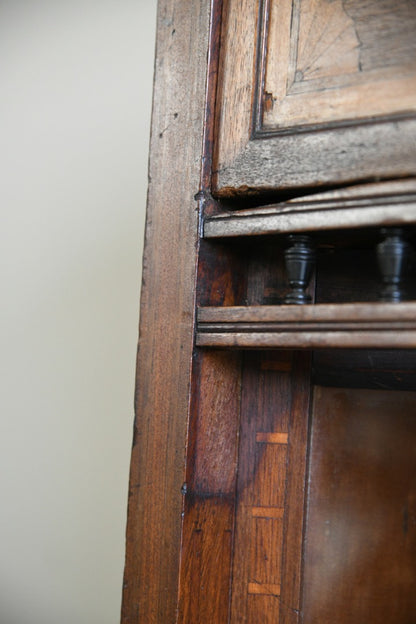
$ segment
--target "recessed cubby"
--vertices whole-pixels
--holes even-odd
[[[197,344],[201,346],[308,348],[340,347],[407,348],[416,346],[415,232],[413,226],[393,227],[308,231],[304,233],[245,236],[203,240],[201,244],[200,271],[197,325]]]

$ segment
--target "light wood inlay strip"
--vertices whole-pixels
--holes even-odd
[[[272,584],[248,583],[248,594],[267,595],[280,596],[281,589],[280,585]]]
[[[257,432],[256,437],[256,442],[262,443],[277,444],[288,444],[288,434],[286,433]]]
[[[253,507],[251,511],[253,517],[262,518],[283,518],[284,512],[284,508],[272,507]]]

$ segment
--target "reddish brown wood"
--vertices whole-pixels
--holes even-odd
[[[333,227],[357,226],[414,221],[414,181],[381,184],[346,190],[261,209],[237,212],[242,205],[211,198],[211,168],[219,132],[229,153],[213,174],[220,194],[232,197],[265,190],[272,203],[285,185],[288,199],[300,187],[414,173],[414,119],[390,120],[347,128],[330,129],[251,140],[253,75],[267,64],[253,64],[259,7],[267,18],[267,2],[227,0],[222,11],[222,0],[160,0],[150,167],[150,179],[138,357],[135,436],[132,457],[122,622],[158,624],[314,624],[308,618],[315,593],[320,601],[319,624],[361,622],[349,601],[350,568],[341,569],[345,582],[329,607],[322,589],[313,585],[315,574],[324,576],[309,549],[319,542],[320,503],[334,484],[332,471],[321,470],[334,447],[336,453],[352,450],[345,446],[342,432],[353,425],[355,439],[361,439],[359,410],[345,421],[345,411],[330,402],[335,415],[329,424],[318,415],[312,447],[309,520],[305,526],[305,491],[308,443],[311,353],[265,351],[261,348],[416,346],[415,304],[279,306],[287,291],[281,262],[276,256],[279,238],[251,235]],[[414,470],[403,425],[414,435],[414,418],[398,415],[402,433],[397,437],[392,418],[380,428],[380,437],[404,444],[406,461],[395,450],[383,486],[392,492],[381,531],[383,551],[392,560],[393,577],[377,553],[367,587],[374,588],[378,564],[383,571],[382,589],[388,596],[386,579],[406,584],[414,570],[414,541],[409,527],[413,519],[413,492],[402,518],[406,535],[392,522],[403,485],[393,488],[396,461],[404,484]],[[347,461],[339,477],[355,507],[363,508],[367,501],[365,481]],[[381,482],[373,476],[374,442],[362,463],[379,494]],[[329,278],[318,283],[317,293],[332,293],[330,301],[341,301]],[[390,611],[392,624],[405,623],[408,611]],[[200,240],[202,224],[198,217],[206,216],[206,236],[221,236],[222,240]],[[256,348],[256,352],[204,349],[207,346]],[[414,603],[400,585],[397,592],[406,608]],[[195,304],[201,306],[195,347],[194,321]],[[231,112],[225,120],[213,114],[223,106]],[[303,621],[301,598],[304,571],[306,582]],[[250,235],[249,244],[227,238]],[[217,83],[219,54],[223,62],[218,74],[228,79]],[[340,289],[354,292],[347,278]],[[400,388],[400,375],[390,371]],[[261,53],[275,53],[263,45]]]
[[[297,624],[300,620],[303,561],[302,555],[303,547],[303,535],[305,515],[307,463],[309,428],[309,420],[311,387],[310,383],[311,369],[311,353],[298,353],[295,358],[293,372],[291,378],[292,400],[292,406],[289,423],[291,439],[288,449],[287,481],[285,502],[284,535],[282,558],[282,577],[284,581],[282,587],[280,616],[282,624]]]
[[[302,536],[308,418],[309,376],[309,362],[290,352],[275,352],[267,355],[253,354],[246,357],[243,376],[235,539],[232,584],[231,624],[242,622],[249,624],[280,622],[284,624],[294,621],[291,614],[299,609],[300,589],[299,583],[302,557]]]
[[[310,469],[309,503],[305,555],[304,622],[308,624],[349,624],[353,622],[404,624],[413,622],[416,611],[416,506],[416,393],[316,387],[314,401]]]
[[[195,361],[193,376],[193,387],[186,481],[183,488],[185,493],[179,602],[179,623],[209,624],[228,621],[234,515],[238,441],[240,390],[240,356],[236,353],[213,352],[201,354]]]
[[[185,453],[190,396],[190,379],[193,343],[194,289],[197,256],[198,224],[197,204],[193,199],[199,189],[201,165],[201,140],[204,123],[204,109],[210,10],[210,2],[206,0],[191,3],[175,0],[160,0],[158,13],[157,52],[149,177],[148,212],[144,258],[139,347],[137,365],[136,414],[134,441],[131,464],[125,571],[123,592],[122,623],[170,624],[176,620],[182,519],[182,487],[185,471]]]

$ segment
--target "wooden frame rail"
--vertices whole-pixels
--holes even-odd
[[[203,234],[204,238],[215,238],[277,234],[372,227],[403,226],[416,223],[416,193],[378,197],[313,199],[281,203],[245,210],[231,211],[210,217],[204,220]]]
[[[197,314],[197,324],[196,345],[202,347],[271,348],[311,349],[332,347],[339,348],[399,348],[404,349],[416,347],[416,302],[404,303],[364,303],[342,304],[321,304],[297,306],[290,305],[274,306],[199,307]]]

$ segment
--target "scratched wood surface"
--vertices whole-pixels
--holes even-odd
[[[308,518],[306,532],[303,609],[305,624],[352,624],[357,622],[395,624],[409,624],[414,621],[416,610],[416,515],[416,393],[376,390],[317,387],[315,393],[310,457]]]
[[[210,2],[205,0],[190,3],[179,0],[161,0],[159,4],[157,30],[157,49],[150,157],[148,205],[144,259],[139,346],[137,363],[136,416],[131,466],[122,619],[123,623],[171,624],[176,620],[181,539],[182,507],[186,441],[190,394],[190,380],[193,340],[194,289],[197,231],[197,205],[193,198],[199,189],[204,113]]]
[[[226,0],[222,28],[220,76],[217,103],[217,136],[213,172],[214,192],[221,197],[322,185],[345,184],[352,181],[409,176],[415,173],[416,93],[416,6],[413,0],[384,0],[377,2],[360,2],[356,0]]]

